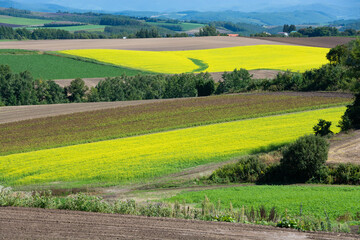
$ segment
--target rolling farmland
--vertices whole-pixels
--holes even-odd
[[[238,121],[197,127],[146,135],[52,149],[4,156],[0,157],[0,179],[5,185],[20,186],[36,184],[50,184],[56,182],[82,185],[87,184],[104,185],[119,184],[131,181],[143,181],[147,179],[180,171],[187,168],[203,164],[228,160],[235,157],[255,152],[290,142],[303,135],[312,132],[312,128],[320,117],[336,123],[345,110],[344,106],[326,109]],[[339,129],[333,128],[334,133]]]
[[[140,51],[97,49],[69,50],[61,51],[61,53],[93,59],[98,61],[141,70],[162,73],[171,73],[196,72],[203,71],[214,72],[231,71],[237,68],[244,68],[248,70],[261,69],[287,70],[296,71],[303,71],[319,67],[327,62],[326,55],[329,49],[323,48],[277,45],[258,45],[254,46],[246,46],[229,48],[201,50],[160,52]],[[196,61],[203,62],[199,65]]]
[[[215,96],[199,98],[153,101],[149,103],[145,101],[140,105],[65,115],[51,117],[4,124],[0,124],[1,135],[0,140],[1,150],[0,155],[18,152],[35,150],[116,138],[181,128],[207,124],[223,122],[299,111],[316,109],[347,104],[351,98],[330,96],[317,94],[312,95],[301,94],[297,96],[289,93],[282,94],[250,94]],[[35,110],[30,110],[36,113],[35,117],[41,114]],[[17,115],[23,115],[20,111]]]

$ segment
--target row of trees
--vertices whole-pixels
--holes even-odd
[[[49,80],[34,80],[29,72],[13,73],[8,65],[0,65],[0,106],[50,104],[72,102],[79,102],[118,101],[133,100],[152,99],[175,98],[187,97],[206,96],[213,94],[215,90],[215,84],[209,73],[193,74],[167,75],[151,75],[123,76],[112,78],[108,78],[102,81],[94,88],[89,89],[85,84],[83,80],[79,78],[72,81],[69,86],[62,88],[53,81]]]
[[[5,26],[0,26],[0,39],[15,39],[20,40],[29,39],[33,40],[60,39],[98,39],[107,38],[106,34],[98,33],[82,32],[78,32],[72,33],[68,31],[57,29],[36,29],[32,31],[22,28],[13,29],[13,28]]]

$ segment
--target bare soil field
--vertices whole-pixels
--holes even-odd
[[[0,239],[250,239],[255,240],[270,239],[321,239],[325,240],[340,239],[346,240],[355,239],[359,239],[359,235],[347,234],[315,232],[301,232],[294,230],[277,228],[273,227],[219,222],[209,222],[186,220],[163,218],[152,218],[136,216],[127,216],[112,214],[105,214],[82,212],[21,208],[4,207],[0,209]]]
[[[230,47],[254,45],[291,45],[288,43],[269,41],[265,39],[260,39],[240,37],[225,37],[219,36],[217,37],[175,38],[164,38],[142,39],[93,39],[85,40],[81,39],[75,40],[37,40],[8,42],[4,43],[0,42],[0,49],[20,49],[46,51],[54,51],[76,49],[113,49],[132,50],[155,51],[167,51],[188,50],[209,49]]]
[[[170,101],[168,100],[141,100],[137,101],[108,102],[84,103],[59,104],[47,105],[38,105],[20,106],[16,106],[0,107],[0,124],[5,123],[31,119],[69,114],[73,113],[91,111],[105,109],[138,105],[143,104],[151,103],[161,101]]]
[[[80,112],[84,112],[97,110],[131,106],[152,103],[162,101],[174,101],[177,99],[156,99],[152,100],[123,101],[117,102],[107,102],[85,103],[58,104],[42,105],[35,105],[13,106],[0,107],[0,124],[19,121],[46,117],[62,115]],[[354,95],[348,93],[326,92],[265,92],[263,93],[244,93],[247,94],[258,94],[277,95],[300,96],[309,96],[332,97],[339,97],[350,98]]]
[[[273,41],[279,43],[283,43],[295,45],[299,45],[317,47],[332,48],[338,45],[345,44],[351,41],[356,39],[357,38],[345,37],[312,37],[306,38],[276,37],[259,37],[255,39]]]
[[[331,141],[331,146],[329,152],[328,162],[331,163],[349,163],[360,164],[360,130],[356,131],[353,131],[348,134],[344,134],[344,133],[338,135],[333,139]]]

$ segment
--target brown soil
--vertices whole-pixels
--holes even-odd
[[[354,131],[347,133],[349,134],[342,133],[338,135],[331,140],[331,148],[330,146],[328,161],[326,162],[333,163],[351,163],[360,164],[360,130],[356,131]]]
[[[4,42],[0,42],[0,49],[24,49],[28,50],[51,51],[74,49],[115,49],[132,50],[155,51],[165,51],[188,50],[207,49],[254,45],[259,45],[268,44],[272,45],[277,44],[289,45],[286,43],[282,43],[271,41],[251,38],[239,37],[197,37],[195,38],[166,38],[144,39],[95,39],[85,40],[81,39],[75,40],[36,40],[24,41]]]
[[[17,106],[0,107],[0,124],[5,123],[14,122],[24,120],[54,116],[69,114],[74,113],[106,109],[139,105],[162,101],[170,101],[169,99],[165,100],[147,100],[131,101],[109,102],[83,103],[60,104],[44,105]]]
[[[343,37],[312,37],[306,38],[276,37],[260,37],[255,39],[273,41],[279,43],[284,43],[296,45],[300,45],[316,47],[332,48],[338,45],[345,44],[351,41],[351,40],[355,40],[357,38]]]
[[[214,222],[161,218],[152,218],[136,216],[126,216],[114,214],[107,214],[54,210],[5,207],[7,208],[0,208],[0,239],[245,239],[259,240],[266,239],[325,239],[323,240],[340,239],[346,240],[355,239],[359,239],[359,235],[348,234],[313,232],[301,232],[294,230],[277,228],[268,226],[250,225],[232,223]]]

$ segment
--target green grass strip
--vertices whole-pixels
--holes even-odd
[[[274,207],[283,214],[287,211],[289,216],[300,216],[300,207],[302,204],[302,216],[314,216],[326,219],[325,210],[332,220],[348,212],[355,218],[357,212],[360,212],[360,207],[359,203],[360,195],[360,187],[340,186],[245,186],[240,187],[221,188],[210,190],[184,192],[165,200],[172,202],[177,201],[182,202],[184,199],[187,204],[192,203],[200,207],[205,195],[209,198],[212,203],[216,204],[220,200],[223,208],[229,208],[230,201],[235,208],[248,207],[252,206],[256,209],[263,205],[269,210]]]

